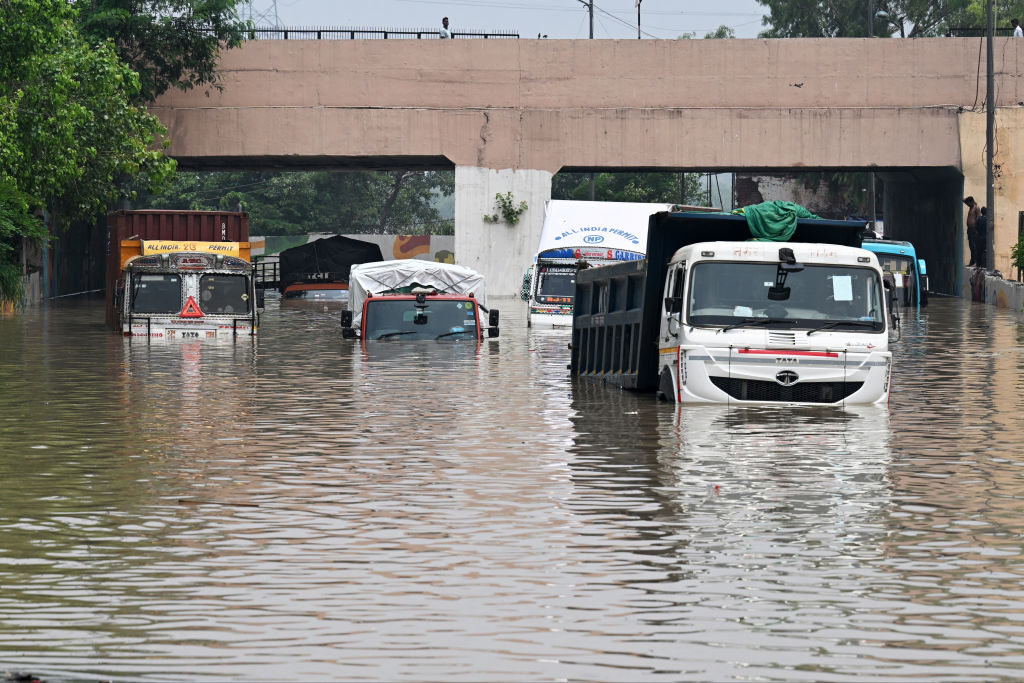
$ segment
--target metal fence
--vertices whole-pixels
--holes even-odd
[[[253,28],[248,31],[249,40],[358,40],[371,39],[439,39],[439,29],[411,29],[352,27],[348,28],[328,27],[291,27],[287,28]],[[473,30],[452,30],[452,39],[519,39],[519,33],[504,31]]]
[[[984,27],[952,27],[947,30],[946,37],[983,37],[987,35],[987,29]],[[996,27],[993,36],[1003,36],[1008,37],[1013,35],[1013,27]]]

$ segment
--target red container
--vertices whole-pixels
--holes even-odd
[[[108,234],[106,280],[106,323],[113,329],[118,329],[118,312],[114,307],[116,289],[120,274],[120,244],[122,240],[132,239],[145,240],[181,240],[211,242],[249,242],[249,215],[243,212],[196,211],[178,210],[136,210],[111,212],[107,217]]]

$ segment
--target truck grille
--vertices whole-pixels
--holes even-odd
[[[863,382],[805,382],[787,386],[783,386],[773,381],[749,380],[724,377],[710,377],[713,384],[736,400],[773,402],[836,403],[844,400],[862,387]]]

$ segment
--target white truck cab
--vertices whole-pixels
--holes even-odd
[[[658,396],[681,403],[737,403],[868,404],[888,402],[892,354],[888,350],[890,327],[883,273],[874,254],[862,248],[831,244],[746,241],[742,242],[700,242],[679,248],[670,258],[665,276],[658,344]]]

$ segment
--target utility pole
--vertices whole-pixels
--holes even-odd
[[[993,0],[987,0],[987,62],[986,97],[987,107],[986,130],[986,202],[987,208],[985,266],[988,270],[994,268],[994,244],[995,220],[996,214],[995,207],[993,149],[994,145],[995,112],[994,61],[993,40],[995,28]]]
[[[589,38],[594,39],[594,0],[577,0],[583,5],[588,8],[589,12]]]
[[[641,25],[640,16],[640,9],[642,0],[636,0],[638,31],[638,40],[641,39],[641,30],[640,23]]]
[[[590,24],[589,29],[589,39],[594,39],[594,0],[577,0],[588,8]],[[590,172],[590,178],[589,197],[592,202],[595,198],[595,176],[593,172]]]

